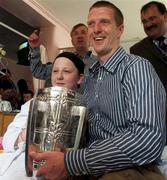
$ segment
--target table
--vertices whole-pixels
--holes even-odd
[[[13,120],[15,116],[17,113],[13,112],[8,113],[10,112],[0,112],[0,136],[3,136],[6,131],[6,130],[8,126]]]

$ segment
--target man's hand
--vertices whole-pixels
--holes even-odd
[[[45,152],[41,153],[31,152],[30,155],[31,158],[37,161],[41,161],[44,160],[45,162],[39,169],[37,172],[37,176],[43,176],[46,178],[44,179],[55,180],[66,180],[68,177],[67,170],[66,172],[64,161],[64,153],[63,153],[59,151],[48,151],[50,152]]]
[[[35,48],[40,46],[39,32],[39,30],[36,30],[29,36],[28,41],[29,45],[31,48]]]

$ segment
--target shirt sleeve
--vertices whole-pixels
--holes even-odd
[[[30,62],[30,66],[31,70],[33,76],[38,79],[47,80],[51,78],[52,66],[52,64],[42,64],[40,58],[41,57],[40,54],[40,49],[38,48],[30,48],[29,54],[28,58]]]
[[[67,170],[70,175],[78,175],[89,174],[97,176],[104,174],[108,172],[127,168],[147,164],[158,161],[161,155],[165,142],[165,122],[166,100],[166,95],[165,90],[162,84],[154,70],[150,64],[146,61],[141,61],[133,64],[128,67],[124,72],[122,83],[122,88],[125,106],[124,112],[125,112],[126,127],[124,130],[117,133],[113,137],[104,139],[100,139],[95,141],[86,148],[75,151],[70,151],[65,154],[65,162]]]
[[[27,102],[23,105],[22,105],[20,113],[17,114],[14,119],[9,125],[6,132],[5,133],[3,139],[3,147],[5,152],[14,152],[16,150],[15,145],[17,139],[21,131],[25,128],[26,128],[28,116],[29,109],[30,103],[30,101]]]

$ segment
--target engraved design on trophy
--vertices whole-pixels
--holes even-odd
[[[28,122],[27,126],[26,149],[25,157],[26,161],[25,160],[27,176],[32,176],[33,174],[43,162],[35,162],[33,163],[30,159],[28,155],[31,150],[40,152],[49,151],[53,151],[58,148],[62,151],[66,151],[76,149],[79,147],[80,140],[83,130],[84,120],[86,112],[86,107],[82,103],[81,99],[81,95],[75,91],[64,88],[58,87],[50,87],[52,88],[41,89],[37,92],[34,99],[31,104],[31,109],[30,107]]]

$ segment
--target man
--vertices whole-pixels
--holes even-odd
[[[167,10],[164,4],[160,2],[155,1],[151,1],[143,6],[141,9],[141,19],[145,33],[147,34],[147,37],[142,40],[134,45],[130,48],[130,53],[135,54],[145,58],[149,60],[150,62],[154,67],[167,92],[167,41]],[[161,44],[160,40],[162,36],[164,39],[164,43],[165,49],[161,48]],[[166,127],[167,125],[167,115],[166,117]],[[167,143],[167,135],[166,137],[166,145]]]
[[[136,56],[127,54],[120,46],[120,39],[124,29],[123,20],[123,16],[120,10],[113,4],[107,1],[98,1],[89,8],[88,21],[88,31],[91,42],[97,54],[98,62],[91,67],[89,76],[85,80],[85,89],[84,95],[89,109],[88,128],[89,139],[87,139],[87,148],[64,152],[58,152],[60,151],[40,153],[31,153],[32,158],[38,161],[43,160],[45,163],[38,169],[37,176],[43,175],[47,179],[66,179],[69,175],[73,176],[86,175],[94,176],[101,180],[107,180],[111,179],[118,180],[134,179],[136,180],[147,179],[155,180],[164,178],[154,164],[159,160],[165,143],[164,141],[165,131],[164,127],[165,121],[165,115],[166,97],[165,90],[157,75],[149,62],[143,58]]]
[[[147,37],[145,38],[141,41],[137,43],[130,48],[130,53],[135,54],[145,58],[149,60],[154,67],[166,90],[167,92],[167,74],[166,76],[167,68],[167,10],[164,4],[160,2],[155,1],[151,1],[143,6],[141,9],[141,19],[145,33],[147,34]],[[161,48],[159,40],[161,36],[165,38],[164,42],[166,43],[166,51],[165,51]]]
[[[91,65],[96,61],[94,56],[91,51],[88,50],[89,46],[88,37],[87,26],[81,23],[77,24],[72,28],[70,35],[71,35],[71,41],[76,51],[76,55],[77,53],[81,59],[82,57],[84,64],[85,62],[85,69],[84,74],[88,75],[88,70]],[[28,41],[30,46],[30,50],[29,57],[31,69],[32,73],[35,78],[46,80],[50,79],[51,75],[52,64],[42,64],[40,60],[40,52],[39,47],[40,43],[39,38],[39,33],[38,31],[34,31],[30,36]]]

